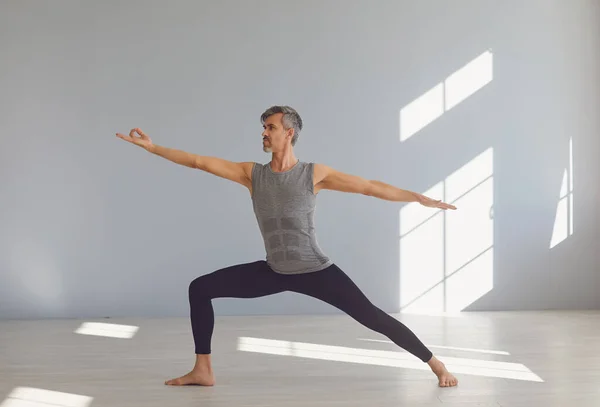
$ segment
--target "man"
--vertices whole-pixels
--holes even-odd
[[[218,158],[197,155],[156,145],[138,128],[131,130],[128,136],[117,133],[119,138],[144,148],[149,152],[184,166],[201,170],[238,183],[248,188],[267,253],[266,260],[231,266],[196,278],[189,286],[190,315],[196,355],[195,367],[187,375],[164,382],[168,385],[198,385],[211,386],[216,384],[211,364],[211,341],[214,325],[213,298],[255,298],[286,291],[290,291],[314,297],[340,309],[365,326],[388,337],[395,343],[429,365],[438,378],[440,387],[456,386],[458,381],[407,327],[372,304],[346,274],[323,253],[317,242],[314,224],[315,199],[320,190],[331,190],[361,194],[386,200],[402,202],[418,202],[424,206],[446,210],[456,207],[414,192],[403,190],[384,183],[342,173],[322,164],[308,163],[297,160],[293,150],[303,126],[299,114],[290,106],[273,106],[260,115],[263,126],[263,151],[273,154],[270,163],[233,162]]]

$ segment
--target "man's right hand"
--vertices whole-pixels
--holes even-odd
[[[130,131],[129,136],[119,133],[116,134],[116,136],[124,140],[141,147],[149,151],[152,149],[153,145],[152,140],[139,128],[135,128]]]

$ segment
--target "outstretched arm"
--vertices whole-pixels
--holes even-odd
[[[139,128],[135,128],[130,131],[129,136],[117,133],[117,137],[143,148],[149,152],[178,164],[192,168],[199,169],[212,174],[241,184],[251,190],[251,174],[253,162],[233,162],[218,157],[202,156],[175,149],[157,145]]]
[[[233,181],[245,186],[250,189],[251,187],[251,175],[253,162],[235,162],[217,157],[197,155],[183,151],[156,145],[147,150],[151,153],[179,164],[187,166],[191,168],[198,169],[228,180]]]
[[[456,209],[455,206],[436,200],[430,198],[418,193],[398,188],[380,181],[372,180],[368,180],[362,177],[344,173],[322,164],[315,164],[314,170],[315,188],[315,193],[324,189],[333,190],[343,192],[356,193],[381,199],[390,201],[403,202],[417,202],[425,206],[443,209]]]

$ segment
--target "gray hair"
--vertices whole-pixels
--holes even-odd
[[[294,135],[291,141],[293,147],[296,143],[303,126],[302,120],[300,116],[296,110],[289,106],[272,106],[264,112],[261,116],[261,123],[264,124],[268,117],[274,114],[283,113],[282,122],[285,130],[292,128],[294,129]]]

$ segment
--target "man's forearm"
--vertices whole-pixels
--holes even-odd
[[[401,202],[414,202],[418,201],[418,194],[414,192],[406,190],[401,189],[391,185],[375,180],[369,181],[370,185],[369,191],[368,195],[381,199],[390,201]]]
[[[154,145],[147,150],[154,154],[176,163],[182,165],[192,168],[197,168],[199,155],[197,155],[180,150],[165,147],[157,145]]]

